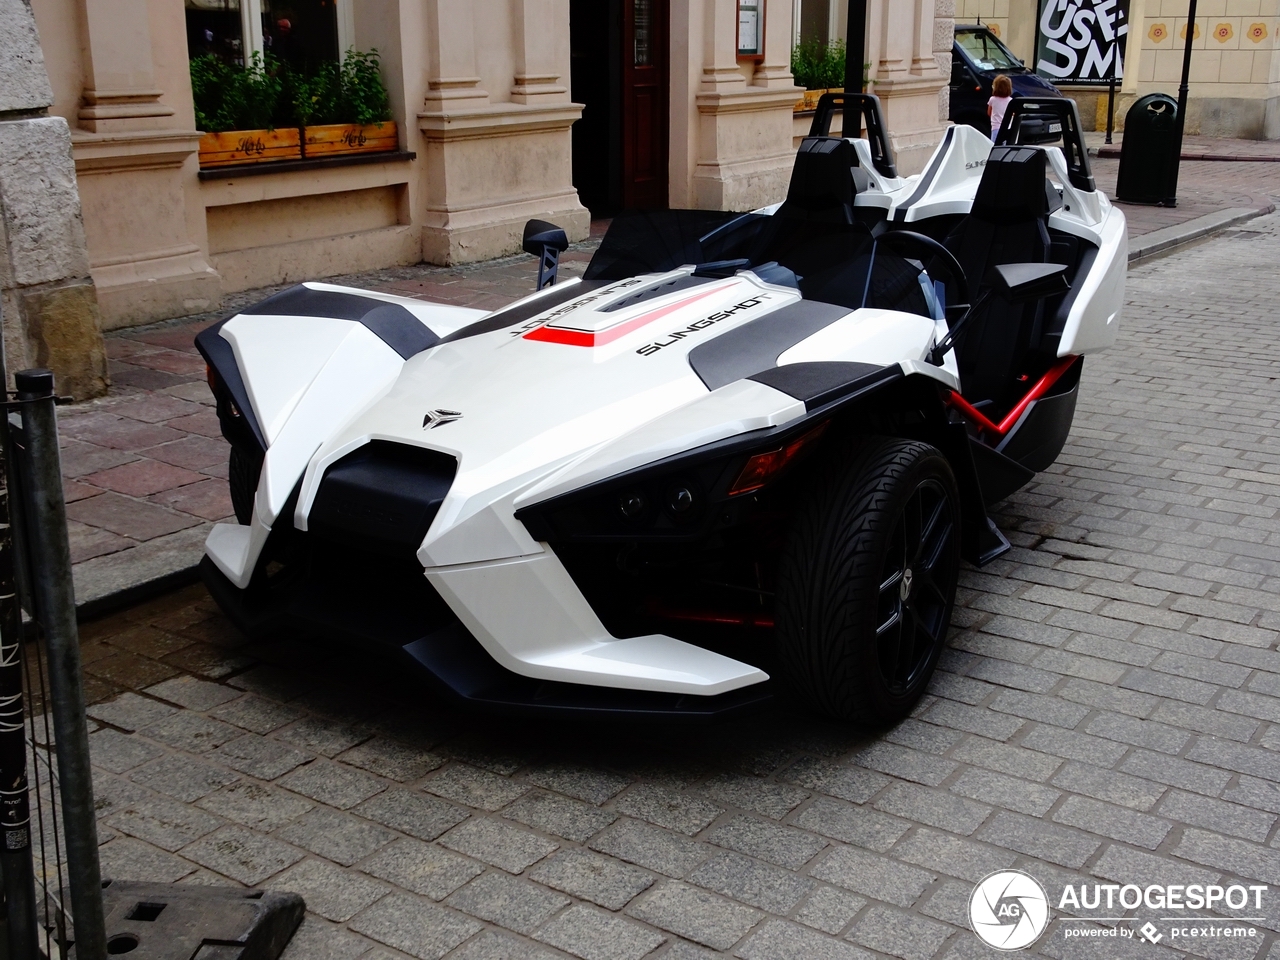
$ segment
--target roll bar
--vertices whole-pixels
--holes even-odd
[[[879,98],[869,94],[842,92],[830,92],[823,95],[818,102],[809,133],[809,137],[825,137],[829,135],[833,115],[837,110],[858,117],[866,130],[874,166],[883,177],[897,178],[896,166],[888,139]],[[846,137],[851,136],[847,126],[845,132]]]
[[[1009,105],[995,145],[1008,145],[1053,143],[1060,138],[1071,184],[1079,190],[1093,192],[1096,188],[1081,130],[1081,123],[1076,103],[1071,99],[1059,97],[1015,97]]]

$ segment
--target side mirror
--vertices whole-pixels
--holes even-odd
[[[522,248],[525,252],[540,258],[538,279],[536,289],[540,290],[555,283],[557,278],[559,254],[568,248],[568,239],[564,230],[549,222],[533,219],[526,223],[523,235]]]
[[[987,277],[987,283],[995,293],[1012,303],[1024,303],[1067,292],[1070,288],[1065,276],[1068,265],[1048,263],[1015,263],[995,266]]]

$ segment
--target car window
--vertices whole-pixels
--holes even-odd
[[[956,31],[956,41],[980,70],[1018,70],[1023,66],[994,35],[985,30]]]

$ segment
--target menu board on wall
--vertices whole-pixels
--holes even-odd
[[[763,52],[761,3],[756,0],[738,0],[738,56],[760,56]]]
[[[1129,0],[1039,0],[1035,71],[1056,83],[1102,83],[1122,78],[1127,35],[1129,31]]]

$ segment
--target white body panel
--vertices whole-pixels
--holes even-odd
[[[1127,230],[1123,217],[1118,210],[1111,208],[1110,215],[1102,224],[1100,249],[1093,268],[1086,277],[1070,312],[1060,342],[1059,356],[1092,353],[1112,345],[1118,335],[1119,321],[1123,306],[1128,254]]]
[[[901,205],[906,205],[904,222],[909,223],[940,215],[968,213],[973,196],[992,148],[991,140],[972,127],[959,125],[948,128],[948,133],[931,158],[924,174],[907,189],[900,190],[894,196],[894,204],[889,213],[889,219],[897,219]]]
[[[660,634],[617,641],[607,632],[556,557],[547,552],[541,556],[426,570],[428,579],[485,649],[501,664],[514,672],[541,679],[712,696],[767,679],[767,675],[754,667]]]
[[[268,447],[249,525],[216,524],[205,548],[214,565],[239,589],[248,586],[273,523],[290,522],[304,532],[326,469],[375,439],[428,448],[457,458],[457,473],[416,553],[425,576],[471,634],[500,665],[519,674],[546,680],[678,693],[717,694],[768,679],[759,669],[666,636],[612,638],[553,551],[514,518],[519,509],[717,441],[782,426],[806,416],[806,404],[764,383],[742,378],[711,391],[689,361],[693,349],[801,300],[797,290],[764,282],[749,272],[698,282],[687,268],[587,288],[566,298],[563,284],[519,301],[527,307],[549,297],[547,309],[509,326],[438,343],[406,359],[359,321],[241,314],[227,323],[220,334],[231,346]],[[870,308],[831,314],[828,307],[823,326],[762,358],[763,367],[838,360],[891,367],[959,389],[954,351],[937,367],[927,358],[948,329],[944,320]],[[1059,355],[1090,353],[1114,342],[1123,292],[1127,238],[1123,216],[1102,196],[1071,187],[1060,151],[1049,147],[1049,166],[1062,185],[1064,204],[1049,224],[1099,247],[1070,312]],[[853,143],[873,186],[854,200],[904,224],[968,210],[992,145],[977,130],[953,128],[922,176],[888,179],[874,172],[866,142]],[[322,284],[308,287],[397,304],[442,339],[486,315],[476,311]],[[619,301],[674,280],[676,290],[610,310]],[[432,410],[457,413],[438,425],[426,415]],[[280,517],[296,488],[299,495],[291,517]]]
[[[933,345],[937,329],[934,321],[928,318],[885,310],[867,308],[855,312],[835,322],[783,352],[778,359],[779,367],[804,362],[849,361],[882,365],[896,364],[903,359],[923,359]]]

